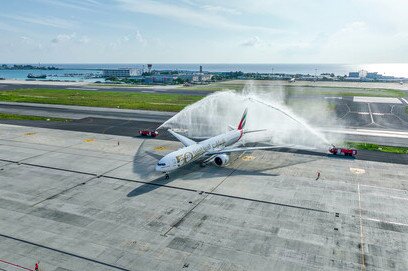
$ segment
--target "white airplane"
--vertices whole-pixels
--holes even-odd
[[[202,158],[206,158],[202,164],[213,162],[218,166],[225,166],[229,161],[229,154],[233,152],[240,152],[253,150],[277,148],[281,146],[265,147],[242,147],[240,148],[236,146],[232,148],[232,145],[237,144],[244,134],[248,133],[264,131],[265,130],[244,130],[245,124],[246,123],[247,109],[246,108],[237,128],[235,128],[229,125],[230,131],[220,135],[204,140],[200,142],[196,142],[171,130],[167,130],[180,141],[185,147],[170,153],[163,157],[157,164],[155,170],[166,174],[166,179],[169,179],[169,173],[194,161],[196,161]]]

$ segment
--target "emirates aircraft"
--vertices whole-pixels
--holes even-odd
[[[246,108],[237,128],[229,126],[230,131],[220,135],[206,139],[200,142],[196,142],[171,130],[167,130],[182,143],[185,147],[168,154],[161,159],[156,166],[155,170],[166,174],[166,179],[170,178],[169,177],[168,173],[195,161],[204,159],[203,164],[207,164],[213,162],[218,166],[225,166],[229,161],[229,154],[233,152],[240,152],[263,149],[269,149],[283,147],[281,146],[259,147],[238,147],[240,146],[239,142],[243,135],[247,133],[259,132],[265,130],[253,130],[249,131],[244,129],[246,121],[247,110]]]

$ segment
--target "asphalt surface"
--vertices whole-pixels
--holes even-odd
[[[131,120],[139,120],[163,123],[176,113],[168,112],[147,111],[139,110],[124,110],[100,108],[96,108],[77,106],[41,105],[43,104],[6,103],[0,103],[0,112],[23,115],[29,115],[49,117],[55,117],[71,119],[80,119],[89,117],[104,118],[126,119]]]
[[[399,104],[381,103],[357,102],[353,101],[353,97],[342,97],[342,99],[336,99],[331,102],[336,103],[336,115],[345,125],[353,127],[379,128],[382,129],[391,129],[408,130],[408,114],[406,114],[405,109],[408,105],[405,99],[396,99],[401,102]]]
[[[207,95],[213,91],[197,90],[189,90],[174,88],[156,86],[152,87],[123,87],[117,86],[113,87],[109,86],[105,86],[83,85],[85,86],[69,85],[66,86],[62,85],[38,84],[9,84],[0,82],[0,91],[21,89],[34,88],[56,89],[77,90],[99,91],[120,92],[152,93],[178,94],[187,95],[196,95],[203,96]]]
[[[286,152],[256,151],[231,158],[228,167],[202,166],[193,163],[171,173],[169,179],[165,181],[163,174],[154,170],[158,158],[178,148],[180,143],[171,141],[125,137],[8,125],[0,125],[0,260],[0,270],[17,270],[9,262],[31,269],[36,261],[40,261],[40,270],[57,271],[95,270],[102,271],[193,270],[197,271],[264,270],[331,270],[408,270],[408,225],[406,165],[365,161],[358,159],[345,159]]]
[[[97,108],[73,106],[63,106],[32,104],[16,104],[0,103],[0,112],[24,115],[32,115],[73,119],[69,122],[26,121],[22,120],[0,120],[0,123],[11,124],[33,127],[39,127],[64,130],[88,132],[127,136],[137,136],[139,131],[143,129],[156,129],[164,122],[174,115],[174,113],[168,112],[141,111]],[[337,118],[342,121],[342,125],[359,128],[378,129],[397,129],[400,131],[404,131],[408,130],[408,114],[405,113],[406,101],[402,98],[400,104],[370,103],[358,102],[354,102],[352,97],[345,97],[341,99],[333,99],[336,105],[336,112]],[[345,139],[349,141],[357,141],[396,146],[406,146],[406,138],[387,137],[352,135],[346,135]],[[401,155],[376,152],[360,151],[357,158],[370,161],[377,161],[407,164],[407,155]],[[165,132],[158,138],[169,140],[175,140]],[[310,153],[314,155],[321,155],[318,153]]]
[[[22,120],[0,120],[0,123],[24,126],[44,128],[64,130],[96,133],[135,137],[139,137],[139,131],[141,130],[148,129],[153,130],[159,127],[163,123],[159,122],[127,120],[114,119],[96,118],[83,118],[85,119],[74,120],[67,122],[28,121]],[[368,151],[360,150],[356,159],[370,161],[375,161],[379,162],[403,164],[408,164],[408,155],[397,154],[372,151]],[[330,156],[336,159],[355,159],[347,157],[330,155],[326,152],[311,151],[283,148],[275,149],[272,151],[305,154],[315,156]],[[157,139],[175,141],[177,140],[165,130],[160,130]]]
[[[164,112],[107,108],[101,108],[78,106],[53,105],[28,103],[14,103],[0,102],[0,112],[3,113],[72,119],[77,120],[91,118],[94,123],[90,123],[88,127],[81,127],[80,122],[75,122],[78,128],[70,124],[69,129],[76,130],[105,131],[128,136],[135,132],[133,129],[129,129],[123,124],[123,120],[129,121],[150,122],[149,128],[156,128],[176,114],[173,112]],[[339,101],[336,111],[339,127],[348,127],[365,129],[384,130],[396,130],[397,134],[400,131],[407,131],[408,116],[405,112],[405,105],[391,105],[371,104],[371,117],[369,112],[361,112],[368,109],[368,105],[363,103],[355,103],[351,100],[344,99]],[[349,141],[359,141],[385,145],[398,146],[408,146],[407,138],[389,137],[382,137],[359,134],[347,134],[346,139]],[[316,124],[314,122],[314,126],[320,127],[324,133],[330,133],[331,130],[337,127],[330,126],[326,123]],[[58,123],[46,123],[47,127],[60,129],[61,126],[67,127]],[[22,122],[28,126],[34,126],[45,125],[38,123]],[[392,114],[376,113],[388,110],[392,110]],[[370,122],[372,116],[375,123]],[[386,122],[391,119],[395,121]],[[132,123],[137,127],[140,125]],[[92,122],[89,119],[85,122]],[[114,129],[120,132],[113,132]]]

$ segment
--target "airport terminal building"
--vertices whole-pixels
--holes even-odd
[[[121,68],[119,69],[105,69],[101,72],[103,72],[103,77],[126,77],[137,76],[141,75],[142,72],[138,69],[125,68]]]

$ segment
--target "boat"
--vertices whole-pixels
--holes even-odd
[[[45,79],[47,76],[45,74],[39,75],[35,75],[31,73],[30,72],[27,76],[27,78],[34,79]]]

